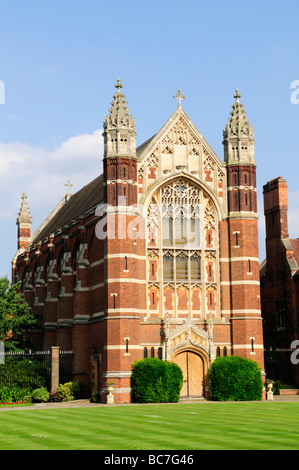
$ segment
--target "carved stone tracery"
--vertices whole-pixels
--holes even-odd
[[[211,316],[209,320],[208,330],[199,327],[189,320],[185,320],[182,325],[176,327],[171,329],[169,318],[167,314],[165,321],[165,358],[170,361],[175,351],[191,346],[206,353],[212,363],[215,358],[215,348],[213,342],[213,322]]]
[[[214,209],[210,200],[209,200],[206,206],[204,218],[204,228],[207,229],[211,229],[215,228],[215,224]]]
[[[157,155],[157,153],[155,150],[150,156],[147,161],[147,167],[152,168],[157,167],[159,162],[159,159]]]

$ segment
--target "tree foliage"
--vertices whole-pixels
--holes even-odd
[[[36,325],[37,319],[32,313],[28,304],[22,298],[19,292],[21,281],[15,284],[11,284],[7,277],[2,277],[0,280],[0,340],[4,342],[6,349],[15,350],[23,346],[25,341],[24,332],[30,329]]]

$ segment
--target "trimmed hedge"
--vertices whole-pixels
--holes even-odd
[[[132,367],[131,385],[132,387],[132,400],[136,403],[158,403],[177,402],[180,396],[180,392],[183,384],[183,375],[182,371],[178,365],[174,363],[165,361],[155,358],[149,358],[135,361]]]
[[[209,371],[210,381],[210,397],[212,400],[223,401],[244,401],[261,400],[263,387],[261,375],[261,370],[257,362],[239,357],[235,356],[228,356],[224,357],[218,357],[213,363]]]
[[[5,386],[10,387],[16,387],[29,389],[31,391],[37,388],[50,386],[50,367],[44,363],[37,360],[25,358],[20,359],[17,357],[5,357],[5,363],[0,365],[0,384],[1,388]]]

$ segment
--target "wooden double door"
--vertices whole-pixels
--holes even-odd
[[[200,397],[204,395],[204,367],[203,360],[201,356],[191,351],[183,351],[175,356],[173,360],[183,371],[183,386],[181,392],[181,397]]]

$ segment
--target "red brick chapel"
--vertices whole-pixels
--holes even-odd
[[[98,394],[105,403],[107,382],[114,382],[115,403],[129,402],[131,398],[130,378],[133,361],[145,357],[155,357],[176,362],[183,369],[184,379],[181,397],[208,397],[208,370],[216,356],[235,355],[256,360],[264,371],[264,357],[260,295],[255,152],[254,130],[247,118],[237,89],[230,117],[223,132],[224,162],[219,158],[183,109],[182,104],[184,97],[179,89],[175,96],[178,103],[172,115],[155,135],[136,148],[136,124],[127,107],[119,79],[108,116],[104,118],[103,131],[104,142],[103,173],[72,196],[69,192],[35,233],[31,234],[31,218],[25,193],[17,221],[18,229],[18,250],[13,260],[13,280],[22,280],[22,292],[34,312],[41,315],[40,327],[31,333],[31,341],[38,350],[54,346],[73,351],[73,378],[89,385],[91,394]]]

